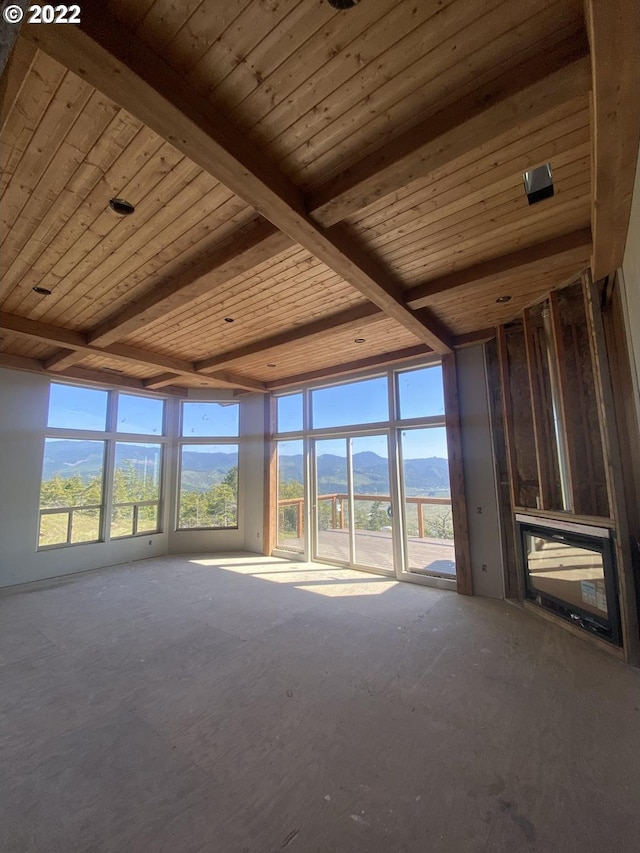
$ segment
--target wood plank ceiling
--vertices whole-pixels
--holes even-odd
[[[0,117],[2,365],[164,390],[204,385],[252,390],[276,389],[313,377],[454,348],[483,338],[551,290],[564,286],[589,265],[597,222],[607,246],[595,258],[601,272],[611,272],[621,259],[607,217],[626,222],[624,205],[610,195],[596,207],[591,172],[599,181],[616,153],[597,145],[598,91],[610,98],[610,69],[593,86],[596,51],[620,30],[630,39],[638,22],[633,3],[617,0],[618,24],[603,23],[588,2],[589,40],[582,0],[368,0],[339,12],[325,0],[111,0],[83,8],[81,25],[23,25],[3,77]],[[530,208],[522,187],[522,171],[549,161],[553,168],[555,196]],[[125,199],[136,207],[132,215],[121,217],[108,206],[111,198]],[[633,122],[628,118],[614,146],[634,147]],[[628,71],[616,94],[622,104],[636,82]]]

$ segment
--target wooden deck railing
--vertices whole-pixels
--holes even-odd
[[[317,496],[317,502],[331,500],[331,529],[344,529],[344,522],[343,501],[348,500],[348,495],[344,493],[334,493],[330,494]],[[451,498],[444,498],[413,496],[407,496],[404,502],[417,504],[418,528],[418,538],[424,538],[424,528],[423,505],[440,505],[451,506]],[[279,500],[278,507],[297,506],[296,521],[296,537],[301,538],[304,527],[304,497]],[[391,503],[390,495],[364,495],[358,494],[354,496],[354,500],[387,503]]]

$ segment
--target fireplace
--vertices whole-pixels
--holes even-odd
[[[617,645],[621,642],[615,563],[612,545],[612,533],[609,529],[575,521],[556,520],[521,514],[515,514],[523,564],[526,597],[544,609],[551,611],[582,629]]]

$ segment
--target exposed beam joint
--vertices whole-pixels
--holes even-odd
[[[85,336],[80,333],[9,314],[3,314],[0,319],[0,328],[7,330],[17,337],[63,347],[63,352],[47,360],[43,367],[48,370],[59,374],[70,369],[67,364],[64,368],[60,367],[70,355],[69,350],[75,350],[80,359],[89,356],[96,356],[132,364],[136,366],[144,365],[153,368],[160,368],[181,376],[202,378],[191,362],[181,359],[121,344],[113,344],[104,348],[99,348],[86,343]],[[266,386],[262,382],[234,374],[221,373],[209,377],[225,387],[240,388],[247,390],[264,392]]]
[[[86,357],[86,352],[82,349],[74,350],[64,349],[44,361],[45,368],[53,372],[60,372],[66,369],[80,361]]]
[[[133,389],[145,389],[144,381],[131,377],[113,375],[102,371],[80,368],[71,368],[57,375],[66,378],[76,379],[82,382]],[[0,356],[0,367],[52,376],[40,360],[3,353]],[[187,396],[187,388],[174,387],[162,392],[167,395],[182,397]]]
[[[178,374],[167,372],[168,373],[163,373],[153,377],[143,380],[144,387],[152,390],[156,390],[173,384],[180,379],[180,375]]]
[[[488,144],[495,144],[496,137],[527,127],[570,101],[587,93],[590,85],[589,64],[585,56],[541,78],[541,58],[529,61],[498,80],[466,97],[414,128],[313,192],[310,196],[308,206],[313,219],[325,227],[330,226],[414,181],[446,168],[453,168],[456,162]]]
[[[130,30],[104,11],[99,15],[83,16],[82,23],[72,27],[30,27],[25,36],[44,51],[109,97],[169,142],[199,166],[220,181],[286,234],[415,335],[421,341],[441,353],[451,352],[449,333],[425,314],[418,317],[404,304],[399,283],[344,234],[328,234],[307,216],[301,191],[255,147],[206,99],[202,97]]]
[[[454,339],[456,350],[465,348],[471,346],[487,343],[496,337],[496,331],[495,327],[491,327],[460,335],[457,335]]]

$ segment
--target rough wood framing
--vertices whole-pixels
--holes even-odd
[[[457,591],[462,594],[473,595],[473,587],[468,519],[465,492],[458,389],[455,354],[442,359],[442,371],[450,483],[452,519],[453,519]]]
[[[605,454],[607,483],[610,504],[616,525],[615,547],[617,562],[618,585],[620,594],[620,610],[625,658],[629,663],[640,664],[640,639],[636,595],[628,520],[625,500],[624,479],[621,468],[622,464],[615,420],[615,407],[606,350],[606,345],[597,284],[593,280],[589,270],[583,274],[583,284],[586,314],[589,328],[599,419]]]
[[[533,417],[533,426],[540,495],[540,508],[548,510],[563,510],[557,444],[553,423],[553,403],[550,382],[550,368],[546,346],[545,334],[540,305],[524,311],[524,331],[530,394]]]

